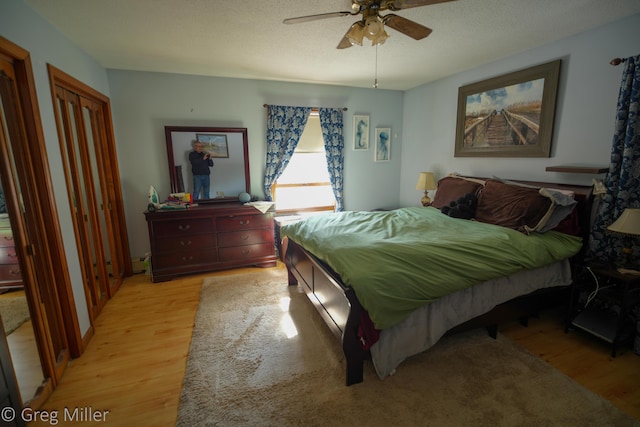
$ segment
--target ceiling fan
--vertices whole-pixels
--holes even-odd
[[[356,45],[361,45],[365,37],[370,40],[373,46],[384,43],[389,36],[383,27],[388,26],[416,40],[420,40],[427,37],[432,31],[431,29],[408,19],[391,13],[383,16],[379,13],[386,10],[394,11],[452,1],[454,0],[352,0],[352,10],[326,13],[289,18],[282,21],[286,24],[294,24],[329,18],[348,16],[362,15],[362,19],[351,26],[338,45],[337,49],[344,49]]]

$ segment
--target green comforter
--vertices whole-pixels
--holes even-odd
[[[512,274],[523,269],[534,269],[572,256],[580,250],[581,238],[552,231],[542,234],[526,235],[517,231],[494,225],[448,217],[433,207],[411,207],[383,212],[344,212],[310,217],[298,222],[282,226],[281,234],[288,237],[328,264],[342,279],[344,284],[353,288],[361,304],[368,312],[376,328],[385,329],[399,322],[417,308],[448,294],[488,280]]]

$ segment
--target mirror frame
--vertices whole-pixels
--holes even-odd
[[[176,171],[174,153],[174,146],[172,134],[175,132],[190,133],[199,133],[236,134],[241,135],[243,145],[242,150],[244,158],[244,168],[245,192],[251,194],[250,189],[250,173],[248,149],[248,135],[247,128],[221,127],[189,126],[165,126],[165,134],[167,149],[168,162],[171,186],[171,192],[174,193],[180,192],[179,180]],[[216,203],[238,201],[238,195],[234,196],[228,196],[197,200],[197,203]],[[190,144],[185,150],[192,148]]]

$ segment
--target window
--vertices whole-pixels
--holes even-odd
[[[272,192],[278,214],[285,213],[289,214],[316,211],[334,211],[336,202],[330,183],[319,117],[317,112],[312,112],[294,154],[286,168],[273,187]]]

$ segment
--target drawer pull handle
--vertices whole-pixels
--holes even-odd
[[[185,247],[191,245],[192,242],[190,241],[180,241],[181,246]]]
[[[17,276],[18,276],[22,273],[21,272],[18,268],[18,270],[9,270],[10,274]]]
[[[182,259],[184,261],[192,261],[193,259],[193,257],[191,256],[187,257],[183,256]]]
[[[178,229],[181,231],[186,231],[190,229],[190,225],[188,224],[186,225],[178,225]]]
[[[248,241],[249,235],[243,235],[242,234],[241,239],[246,241],[247,239]]]
[[[19,256],[15,253],[9,253],[6,255],[10,258],[16,258]]]
[[[250,221],[251,220],[240,220],[239,223],[241,225],[249,225]]]
[[[242,254],[245,255],[251,254],[249,253],[252,252],[248,249],[244,249],[243,251],[242,249]]]
[[[4,239],[9,241],[13,241],[13,236],[11,235],[6,235],[2,237],[4,238]]]

